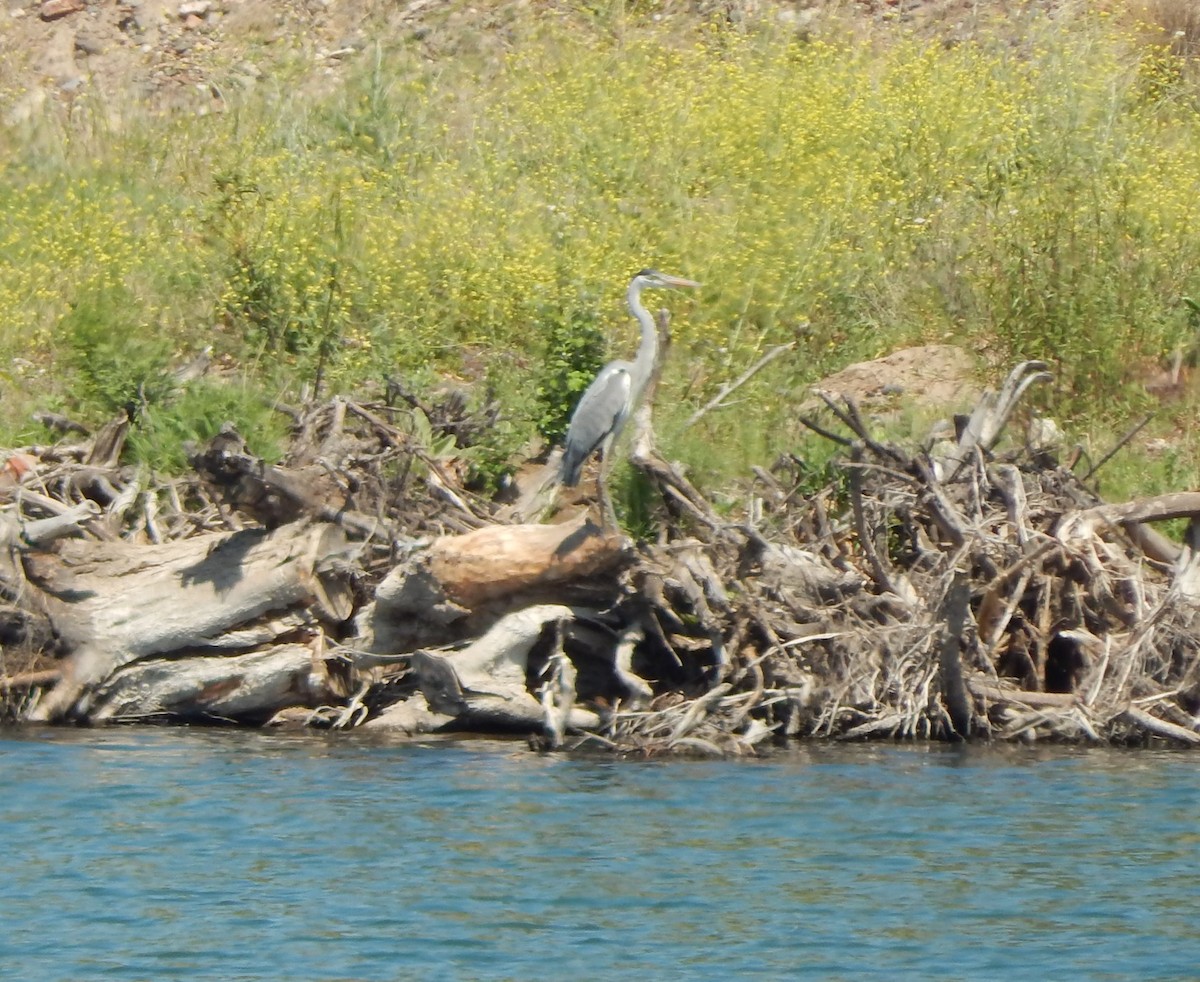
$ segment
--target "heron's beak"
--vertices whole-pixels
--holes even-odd
[[[700,288],[701,284],[695,281],[665,274],[661,276],[664,285],[677,288]]]

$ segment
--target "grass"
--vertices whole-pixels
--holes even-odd
[[[37,434],[30,411],[52,407],[96,423],[137,395],[156,434],[130,445],[169,469],[168,435],[219,411],[262,426],[251,392],[281,398],[357,388],[388,375],[490,375],[509,412],[493,468],[539,429],[552,436],[600,358],[630,351],[634,333],[620,302],[628,276],[647,264],[704,281],[700,297],[651,297],[672,307],[675,341],[663,384],[660,419],[666,452],[683,457],[699,481],[715,486],[798,446],[794,404],[805,384],[847,364],[920,341],[954,341],[981,353],[981,373],[997,378],[1024,357],[1051,361],[1057,380],[1039,407],[1099,444],[1148,404],[1137,377],[1195,334],[1183,296],[1200,296],[1200,134],[1192,23],[1156,34],[1101,12],[1027,20],[1018,43],[997,35],[950,47],[899,31],[885,42],[792,33],[765,19],[730,27],[600,7],[566,25],[530,15],[506,25],[518,40],[505,55],[427,61],[412,40],[381,44],[342,88],[311,96],[287,79],[233,96],[224,114],[133,120],[117,130],[37,116],[22,140],[0,142],[0,441],[19,445]],[[172,363],[208,344],[243,373],[233,400],[209,385],[183,395],[162,381]],[[712,413],[692,432],[681,421],[772,345],[800,338],[796,355],[775,361],[740,391],[737,410]],[[1200,471],[1193,454],[1146,458],[1147,486],[1167,477],[1193,485]],[[1192,407],[1186,403],[1155,424],[1164,439]]]

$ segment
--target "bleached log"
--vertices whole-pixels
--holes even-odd
[[[1184,543],[1173,571],[1173,591],[1177,598],[1195,607],[1200,606],[1200,520],[1194,517],[1190,520]]]
[[[626,708],[635,710],[644,708],[649,705],[653,697],[653,688],[633,670],[633,656],[637,643],[644,639],[644,633],[639,626],[634,625],[626,629],[621,635],[613,652],[611,671],[621,693],[621,699]]]
[[[968,682],[968,688],[975,695],[990,702],[1015,703],[1036,708],[1067,708],[1077,706],[1080,701],[1079,696],[1073,693],[1041,692],[1008,688],[979,678],[971,678]]]
[[[945,456],[935,462],[948,481],[953,481],[964,465],[978,450],[987,451],[995,445],[1022,396],[1032,384],[1053,380],[1044,362],[1028,361],[1016,366],[1010,373],[999,392],[988,391],[977,405],[957,442],[945,449]]]
[[[1078,518],[1085,523],[1094,523],[1101,526],[1106,525],[1165,520],[1200,516],[1200,490],[1165,494],[1118,504],[1103,504],[1079,513]]]
[[[1155,717],[1137,708],[1130,706],[1121,715],[1129,722],[1151,735],[1193,746],[1200,746],[1200,734],[1195,731]]]
[[[193,538],[158,546],[113,542],[66,542],[58,554],[27,556],[28,577],[48,602],[51,619],[71,653],[64,665],[64,678],[38,707],[38,719],[55,719],[70,713],[81,696],[127,664],[150,656],[219,647],[226,632],[244,629],[269,613],[304,607],[320,618],[336,621],[346,615],[338,574],[325,572],[323,561],[348,547],[336,526],[297,524],[272,531],[248,530]]]
[[[44,545],[56,539],[79,532],[81,523],[99,515],[101,510],[95,502],[87,500],[50,518],[22,521],[11,515],[6,515],[0,526],[0,542],[22,550]]]
[[[546,709],[528,689],[529,655],[545,629],[554,623],[572,620],[578,616],[595,616],[593,611],[580,611],[561,605],[548,604],[531,607],[506,615],[477,640],[461,650],[449,652],[414,651],[411,663],[429,707],[436,713],[454,717],[458,726],[476,729],[494,729],[532,732],[544,729]],[[572,682],[564,675],[559,675],[555,704],[571,707],[555,724],[566,729],[594,729],[601,725],[598,715],[573,705],[573,698],[568,698],[564,686]]]
[[[39,647],[47,644],[56,632],[43,603],[26,589],[23,556],[57,539],[80,532],[80,523],[99,515],[100,507],[88,499],[76,506],[67,507],[45,519],[22,520],[16,510],[6,510],[0,517],[0,587],[8,597],[20,599],[19,604],[0,604],[0,644],[12,644],[14,640],[31,641],[38,639]]]
[[[8,676],[0,676],[0,694],[36,688],[47,687],[61,678],[61,672],[56,669],[49,669],[45,670],[30,671]]]
[[[1178,563],[1181,555],[1181,547],[1144,523],[1183,518],[1200,519],[1200,491],[1171,493],[1117,504],[1104,504],[1064,515],[1054,533],[1063,543],[1090,538],[1115,525],[1122,527],[1132,540],[1150,559],[1169,564]]]
[[[93,722],[146,720],[157,718],[188,721],[225,720],[254,723],[263,722],[285,707],[301,705],[313,708],[338,697],[311,646],[293,643],[243,655],[144,660],[119,670],[95,690],[88,719]]]

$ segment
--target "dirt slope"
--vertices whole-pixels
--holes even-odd
[[[297,76],[315,88],[334,85],[352,63],[379,42],[415,41],[430,58],[451,57],[461,50],[502,49],[512,40],[507,28],[517,19],[532,15],[598,21],[580,4],[554,0],[470,3],[464,0],[20,0],[4,0],[0,10],[0,124],[19,125],[53,102],[71,106],[87,93],[112,121],[133,110],[220,111],[231,89],[267,83],[285,67],[289,85]],[[902,29],[926,32],[949,44],[967,40],[985,30],[1005,29],[1019,33],[1023,21],[1057,11],[1063,0],[800,0],[770,4],[755,0],[658,0],[654,18],[716,18],[737,24],[762,16],[803,34],[850,30],[871,35]]]

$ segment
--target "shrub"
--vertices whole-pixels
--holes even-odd
[[[140,321],[141,314],[132,297],[121,286],[92,290],[80,296],[62,320],[61,327],[67,342],[70,361],[77,380],[76,391],[81,409],[90,415],[101,413],[110,416],[123,411],[133,420],[143,407],[159,403],[175,388],[169,372],[170,339]]]

